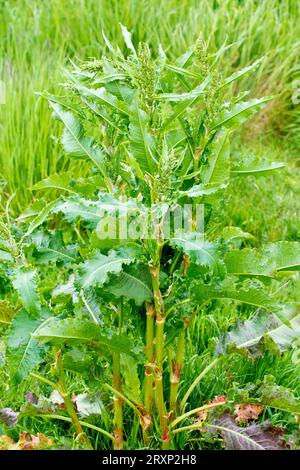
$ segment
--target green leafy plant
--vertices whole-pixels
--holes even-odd
[[[299,333],[297,311],[280,304],[271,292],[280,275],[300,268],[300,244],[292,242],[277,242],[258,248],[251,247],[251,236],[237,227],[219,227],[214,218],[226,201],[226,190],[238,177],[266,175],[283,166],[279,163],[233,157],[234,131],[268,103],[272,98],[246,99],[248,93],[232,96],[230,84],[258,68],[261,60],[225,79],[217,72],[214,57],[209,56],[202,40],[171,64],[162,49],[153,57],[147,45],[142,43],[135,50],[129,31],[121,27],[128,52],[126,57],[104,37],[109,55],[78,65],[67,71],[64,96],[41,95],[48,99],[54,118],[63,124],[61,143],[66,153],[90,166],[90,176],[81,179],[68,172],[51,176],[36,185],[34,191],[50,191],[50,202],[36,201],[17,225],[1,222],[1,259],[7,275],[11,277],[10,295],[17,297],[20,305],[12,319],[8,308],[2,316],[7,326],[7,360],[11,366],[13,382],[19,383],[29,374],[57,390],[62,398],[65,409],[54,417],[72,422],[84,445],[92,445],[84,433],[85,426],[101,433],[119,450],[126,446],[126,422],[123,409],[131,409],[136,428],[146,446],[176,447],[176,440],[181,431],[198,429],[201,425],[177,426],[200,411],[211,411],[228,406],[224,402],[209,404],[187,411],[190,395],[204,377],[226,354],[260,355],[265,349],[276,353],[296,346]],[[220,338],[217,346],[208,348],[211,363],[187,384],[182,382],[187,338],[198,316],[205,315],[206,306],[228,301],[252,306],[252,318]],[[109,394],[113,394],[113,423],[102,428],[80,420],[67,386],[66,375],[69,370],[81,375],[89,388],[101,391],[109,403]],[[226,443],[230,432],[236,434],[238,448],[253,435],[252,445],[258,447],[262,435],[267,448],[271,448],[263,424],[241,432],[226,414],[212,426],[221,430]],[[176,231],[175,222],[166,227],[167,216],[179,209],[188,228]],[[101,380],[101,372],[110,365],[111,384]],[[203,216],[205,232],[198,225]],[[33,372],[38,366],[44,374]]]

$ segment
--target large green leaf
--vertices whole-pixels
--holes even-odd
[[[247,176],[251,175],[256,176],[263,176],[268,175],[273,172],[286,166],[285,164],[280,162],[271,162],[251,157],[247,157],[249,158],[244,159],[240,162],[234,165],[231,170],[231,174],[235,176]]]
[[[119,273],[122,269],[123,265],[131,264],[135,260],[134,251],[125,247],[119,250],[111,251],[107,256],[97,252],[94,258],[88,260],[80,266],[79,270],[80,272],[80,276],[76,283],[78,287],[84,289],[91,286],[103,286],[108,279],[108,275]]]
[[[283,386],[277,385],[274,380],[274,377],[270,376],[265,376],[263,383],[258,390],[259,397],[258,398],[259,402],[266,406],[269,406],[273,408],[294,413],[300,415],[300,401],[295,396],[293,392],[289,389]]]
[[[166,64],[165,63],[165,67],[170,70],[174,72],[179,75],[198,80],[202,78],[202,74],[200,73],[195,72],[179,66],[180,65]]]
[[[287,242],[284,241],[271,244],[269,244],[265,249],[267,257],[268,256],[275,261],[276,265],[278,271],[289,271],[300,270],[300,242]]]
[[[196,184],[198,185],[194,185],[189,189],[184,191],[180,191],[179,193],[179,197],[188,197],[195,198],[205,196],[213,195],[221,191],[226,189],[227,185],[227,184],[216,185],[214,184]]]
[[[113,294],[118,297],[123,296],[134,300],[137,305],[141,305],[145,301],[151,302],[152,298],[151,279],[149,270],[146,266],[138,264],[131,265],[133,266],[124,267],[123,271],[118,275],[112,276],[108,282],[107,289]]]
[[[144,206],[141,204],[138,205],[137,201],[134,199],[127,198],[124,200],[117,198],[111,194],[104,192],[98,194],[99,202],[96,203],[100,209],[111,215],[117,214],[120,216],[125,215],[129,216],[139,211],[145,210]]]
[[[108,349],[109,351],[127,354],[136,357],[129,338],[123,335],[115,334],[111,336],[106,336],[102,327],[91,321],[85,320],[80,320],[77,318],[70,318],[63,320],[53,320],[38,329],[32,336],[37,340],[46,343],[59,344],[63,344],[67,342],[79,342],[96,343]]]
[[[40,317],[32,318],[24,308],[18,311],[13,320],[8,335],[8,345],[10,349],[9,362],[13,371],[13,380],[18,383],[25,379],[28,375],[43,359],[48,348],[34,340],[34,334],[39,327],[43,324],[46,324],[49,319],[50,313],[46,310],[42,310]]]
[[[95,89],[82,86],[77,86],[78,90],[83,93],[84,97],[91,98],[98,104],[104,106],[109,109],[119,114],[128,115],[129,111],[126,103],[117,99],[114,95],[110,93],[103,87]]]
[[[68,171],[68,172],[61,173],[52,175],[40,181],[32,187],[33,190],[56,189],[76,194],[76,192],[69,187],[69,184],[72,177],[72,172]]]
[[[81,121],[70,112],[68,111],[64,111],[60,105],[54,103],[50,103],[55,113],[65,126],[62,139],[62,143],[66,152],[77,158],[89,158],[95,166],[99,169],[102,174],[105,174],[105,157],[99,146],[95,143],[93,138],[86,137]]]
[[[81,98],[85,105],[87,105],[91,110],[91,111],[102,119],[108,124],[119,131],[123,132],[123,130],[117,119],[114,119],[107,110],[107,109],[102,106],[99,106],[98,104],[91,100],[85,98],[81,96]]]
[[[273,277],[276,272],[276,266],[275,262],[271,257],[267,256],[259,250],[253,249],[244,249],[242,250],[234,250],[230,252],[226,253],[224,260],[227,268],[227,272],[233,275],[254,276],[260,278],[264,278]]]
[[[229,144],[228,131],[223,128],[215,138],[210,148],[210,152],[207,165],[203,165],[201,176],[202,174],[202,180],[204,184],[208,184],[221,185],[227,183],[229,179],[230,175],[230,148]]]
[[[258,111],[262,109],[273,98],[267,97],[259,99],[253,99],[247,102],[239,102],[235,104],[230,108],[224,108],[219,114],[216,120],[212,125],[212,129],[216,129],[218,128],[225,127],[229,129],[234,129],[238,127],[251,117]]]
[[[61,261],[65,264],[70,263],[75,263],[78,250],[76,246],[72,245],[66,246],[61,246],[51,241],[48,245],[42,246],[37,247],[34,254],[36,259],[37,263],[41,264],[56,263],[57,261]]]
[[[131,52],[134,56],[136,58],[137,56],[136,51],[132,42],[131,35],[131,34],[124,25],[121,24],[121,29],[124,40],[127,47]]]
[[[80,219],[90,228],[96,228],[102,218],[104,223],[107,216],[115,216],[116,214],[120,217],[125,216],[129,217],[135,215],[139,215],[146,210],[142,204],[138,204],[134,199],[130,199],[123,201],[108,193],[103,192],[98,194],[98,200],[86,199],[77,195],[76,196],[62,197],[54,206],[51,211],[53,213],[57,213],[61,212],[66,220],[71,223],[72,223]]]
[[[254,237],[251,233],[245,232],[239,227],[233,226],[229,226],[223,228],[221,235],[222,238],[227,241],[239,240],[248,239],[253,239]]]
[[[222,86],[220,87],[223,87],[232,84],[233,82],[242,78],[255,70],[258,66],[263,60],[264,58],[262,57],[254,62],[253,64],[235,72],[224,80]]]
[[[180,249],[190,257],[191,261],[199,265],[207,267],[211,271],[215,273],[219,272],[220,265],[222,264],[220,258],[218,250],[218,245],[214,243],[205,241],[201,235],[200,237],[197,233],[192,232],[188,233],[182,233],[182,235],[172,238],[170,242],[172,246]]]
[[[53,201],[52,201],[44,206],[40,212],[32,219],[25,234],[24,234],[23,238],[30,236],[34,231],[37,228],[44,223],[48,216],[51,212],[52,210],[57,204],[59,200],[58,199]]]
[[[39,296],[37,292],[37,274],[35,270],[29,270],[25,268],[19,268],[14,272],[13,283],[14,288],[18,291],[19,296],[21,297],[22,303],[24,307],[30,314],[35,315],[39,315],[41,307]]]
[[[293,346],[293,342],[300,336],[296,329],[292,327],[297,324],[297,319],[290,320],[290,327],[282,323],[277,316],[264,312],[260,312],[251,319],[239,323],[228,333],[222,336],[220,339],[216,350],[218,354],[224,354],[234,348],[233,350],[248,354],[253,357],[261,355],[264,349],[264,342],[269,339],[271,339],[273,344],[280,352],[284,351]]]
[[[300,270],[300,243],[296,242],[279,242],[267,245],[259,249],[252,249],[234,250],[226,254],[224,260],[229,274],[236,275],[263,277],[274,277],[278,271],[289,271]]]
[[[129,131],[130,151],[139,164],[140,168],[145,172],[153,173],[157,165],[157,162],[155,158],[155,144],[154,139],[147,128],[148,124],[148,117],[145,111],[141,110],[136,103],[131,107]]]
[[[124,387],[125,395],[131,400],[135,403],[139,403],[141,394],[141,386],[139,378],[138,369],[138,361],[134,358],[130,356],[121,354],[120,360],[121,364],[121,371],[124,381]]]
[[[213,299],[231,299],[243,303],[267,309],[271,309],[274,308],[274,302],[265,289],[253,287],[238,287],[235,285],[222,285],[218,286],[203,284],[205,283],[201,282],[191,289],[200,304]]]
[[[51,211],[53,213],[62,213],[64,217],[68,222],[72,223],[79,219],[83,220],[90,228],[95,228],[100,221],[100,217],[101,211],[97,205],[97,201],[84,199],[77,196],[73,196],[69,197],[61,198],[53,207]]]

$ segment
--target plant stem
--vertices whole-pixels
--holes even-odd
[[[104,387],[112,391],[117,396],[121,398],[122,398],[123,402],[125,402],[139,417],[143,414],[142,413],[138,407],[139,406],[137,403],[137,405],[132,402],[123,394],[108,384],[104,384]]]
[[[154,332],[155,310],[153,305],[146,303],[146,342],[145,353],[146,357],[145,370],[144,395],[144,403],[145,411],[143,416],[140,421],[142,426],[143,436],[144,443],[146,444],[148,439],[148,434],[152,424],[153,419],[152,415],[154,399],[154,376],[153,372],[154,368],[154,347],[153,343],[154,339]]]
[[[163,449],[168,449],[170,441],[170,435],[168,427],[168,423],[166,409],[164,398],[163,383],[163,366],[164,344],[164,329],[165,319],[162,317],[156,320],[156,360],[155,373],[156,395],[156,401],[159,417],[161,432],[161,436],[163,444]]]
[[[74,405],[71,398],[66,385],[65,378],[62,361],[62,355],[60,350],[58,350],[55,355],[55,367],[57,372],[58,380],[56,387],[58,391],[62,397],[64,401],[65,408],[72,422],[78,436],[80,436],[81,441],[86,444],[91,448],[92,448],[91,444],[88,438],[84,433],[79,419],[75,410]]]
[[[153,370],[154,350],[153,346],[154,332],[154,325],[155,311],[153,305],[147,303],[146,308],[146,345],[145,352],[146,356],[145,375],[145,381],[144,402],[146,411],[149,416],[151,416],[153,405],[154,394],[153,393],[154,383]]]
[[[122,450],[124,446],[123,429],[123,398],[115,392],[114,394],[114,423],[115,427],[114,434],[115,438],[114,445],[114,450]],[[122,380],[120,370],[120,353],[113,353],[113,376],[112,380],[113,388],[122,395]],[[123,303],[121,303],[120,309],[118,317],[118,324],[119,332],[121,331],[123,318]]]
[[[177,398],[182,368],[183,367],[185,346],[185,336],[186,328],[184,327],[178,338],[176,356],[175,361],[172,363],[172,367],[170,379],[170,412],[172,417],[176,416],[177,410]]]
[[[216,407],[227,405],[227,402],[219,402],[215,403],[209,403],[200,407],[193,409],[185,413],[177,418],[171,423],[170,427],[172,428],[176,426],[179,423],[190,416],[199,412],[203,411],[218,408]]]
[[[79,422],[82,427],[86,427],[90,429],[94,430],[102,434],[107,437],[111,440],[114,441],[114,436],[105,430],[94,425],[83,421],[79,421]],[[67,422],[72,422],[72,418],[61,415],[53,414],[40,414],[36,416],[48,419],[56,419],[61,420]]]
[[[150,267],[152,282],[153,295],[156,315],[156,336],[155,340],[156,344],[155,350],[156,354],[155,361],[155,381],[156,389],[155,387],[156,403],[159,419],[162,443],[162,449],[168,449],[170,445],[170,434],[168,426],[168,422],[164,398],[163,383],[163,371],[164,349],[164,327],[165,323],[164,310],[164,305],[160,289],[160,283],[159,279],[160,273],[160,261],[162,248],[162,244],[158,242],[157,245],[157,249],[156,258],[154,262]]]
[[[114,448],[116,450],[122,450],[124,445],[123,434],[123,399],[115,393],[114,396],[114,423],[115,427],[114,434],[115,439]],[[120,371],[120,353],[113,353],[113,388],[117,391],[121,391],[122,387]]]
[[[170,270],[170,274],[171,276],[174,272],[176,268],[178,262],[182,255],[183,254],[179,251],[175,256],[171,265]]]

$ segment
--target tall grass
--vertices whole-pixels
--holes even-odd
[[[256,135],[271,129],[282,135],[287,132],[294,137],[294,144],[298,145],[295,124],[300,122],[300,108],[291,104],[292,82],[298,76],[300,62],[297,52],[300,38],[299,3],[293,0],[270,0],[263,2],[256,0],[180,0],[49,0],[21,0],[15,1],[0,1],[0,77],[5,81],[7,93],[7,104],[0,107],[0,172],[6,183],[2,199],[15,192],[14,207],[19,211],[29,202],[32,196],[30,189],[34,182],[69,165],[56,142],[56,131],[45,103],[34,95],[34,91],[46,89],[51,90],[69,59],[76,59],[99,56],[104,47],[102,28],[110,39],[121,43],[119,21],[133,32],[134,41],[146,40],[155,48],[160,42],[171,57],[179,56],[201,33],[207,42],[211,53],[215,53],[220,47],[232,44],[219,59],[221,68],[226,70],[244,66],[264,55],[265,60],[256,78],[250,77],[252,90],[256,94],[276,94],[277,98],[260,120],[259,128],[254,130]]]

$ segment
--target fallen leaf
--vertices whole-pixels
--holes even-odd
[[[227,402],[227,398],[226,395],[217,395],[213,400],[209,401],[210,404],[224,402],[224,403]]]
[[[201,426],[203,422],[205,422],[207,419],[208,413],[206,410],[202,410],[197,413],[197,418],[194,423],[195,424]],[[226,403],[227,399],[228,398],[224,395],[218,395],[208,402],[208,404]]]
[[[261,414],[264,409],[264,405],[252,404],[237,404],[235,407],[236,418],[235,419],[237,423],[246,423],[249,421],[258,419],[259,415]]]
[[[219,432],[223,439],[224,446],[226,450],[282,450],[288,447],[284,438],[284,431],[282,428],[273,426],[269,421],[257,424],[253,424],[247,427],[241,427],[236,424],[235,418],[228,413],[226,413],[217,420],[216,420],[215,424],[210,426]]]
[[[35,436],[27,432],[23,432],[19,437],[18,443],[12,440],[9,436],[5,435],[0,436],[0,450],[40,450],[49,448],[53,446],[54,444],[53,440],[48,438],[44,435],[39,433]]]
[[[196,425],[202,426],[203,422],[205,422],[207,419],[207,411],[203,410],[197,413],[197,417],[194,422],[195,426]]]
[[[54,444],[52,439],[48,438],[43,434],[38,433],[37,436],[32,435],[27,432],[25,432],[20,435],[19,440],[16,445],[17,446],[17,450],[37,450],[46,449],[53,446],[53,444]]]

